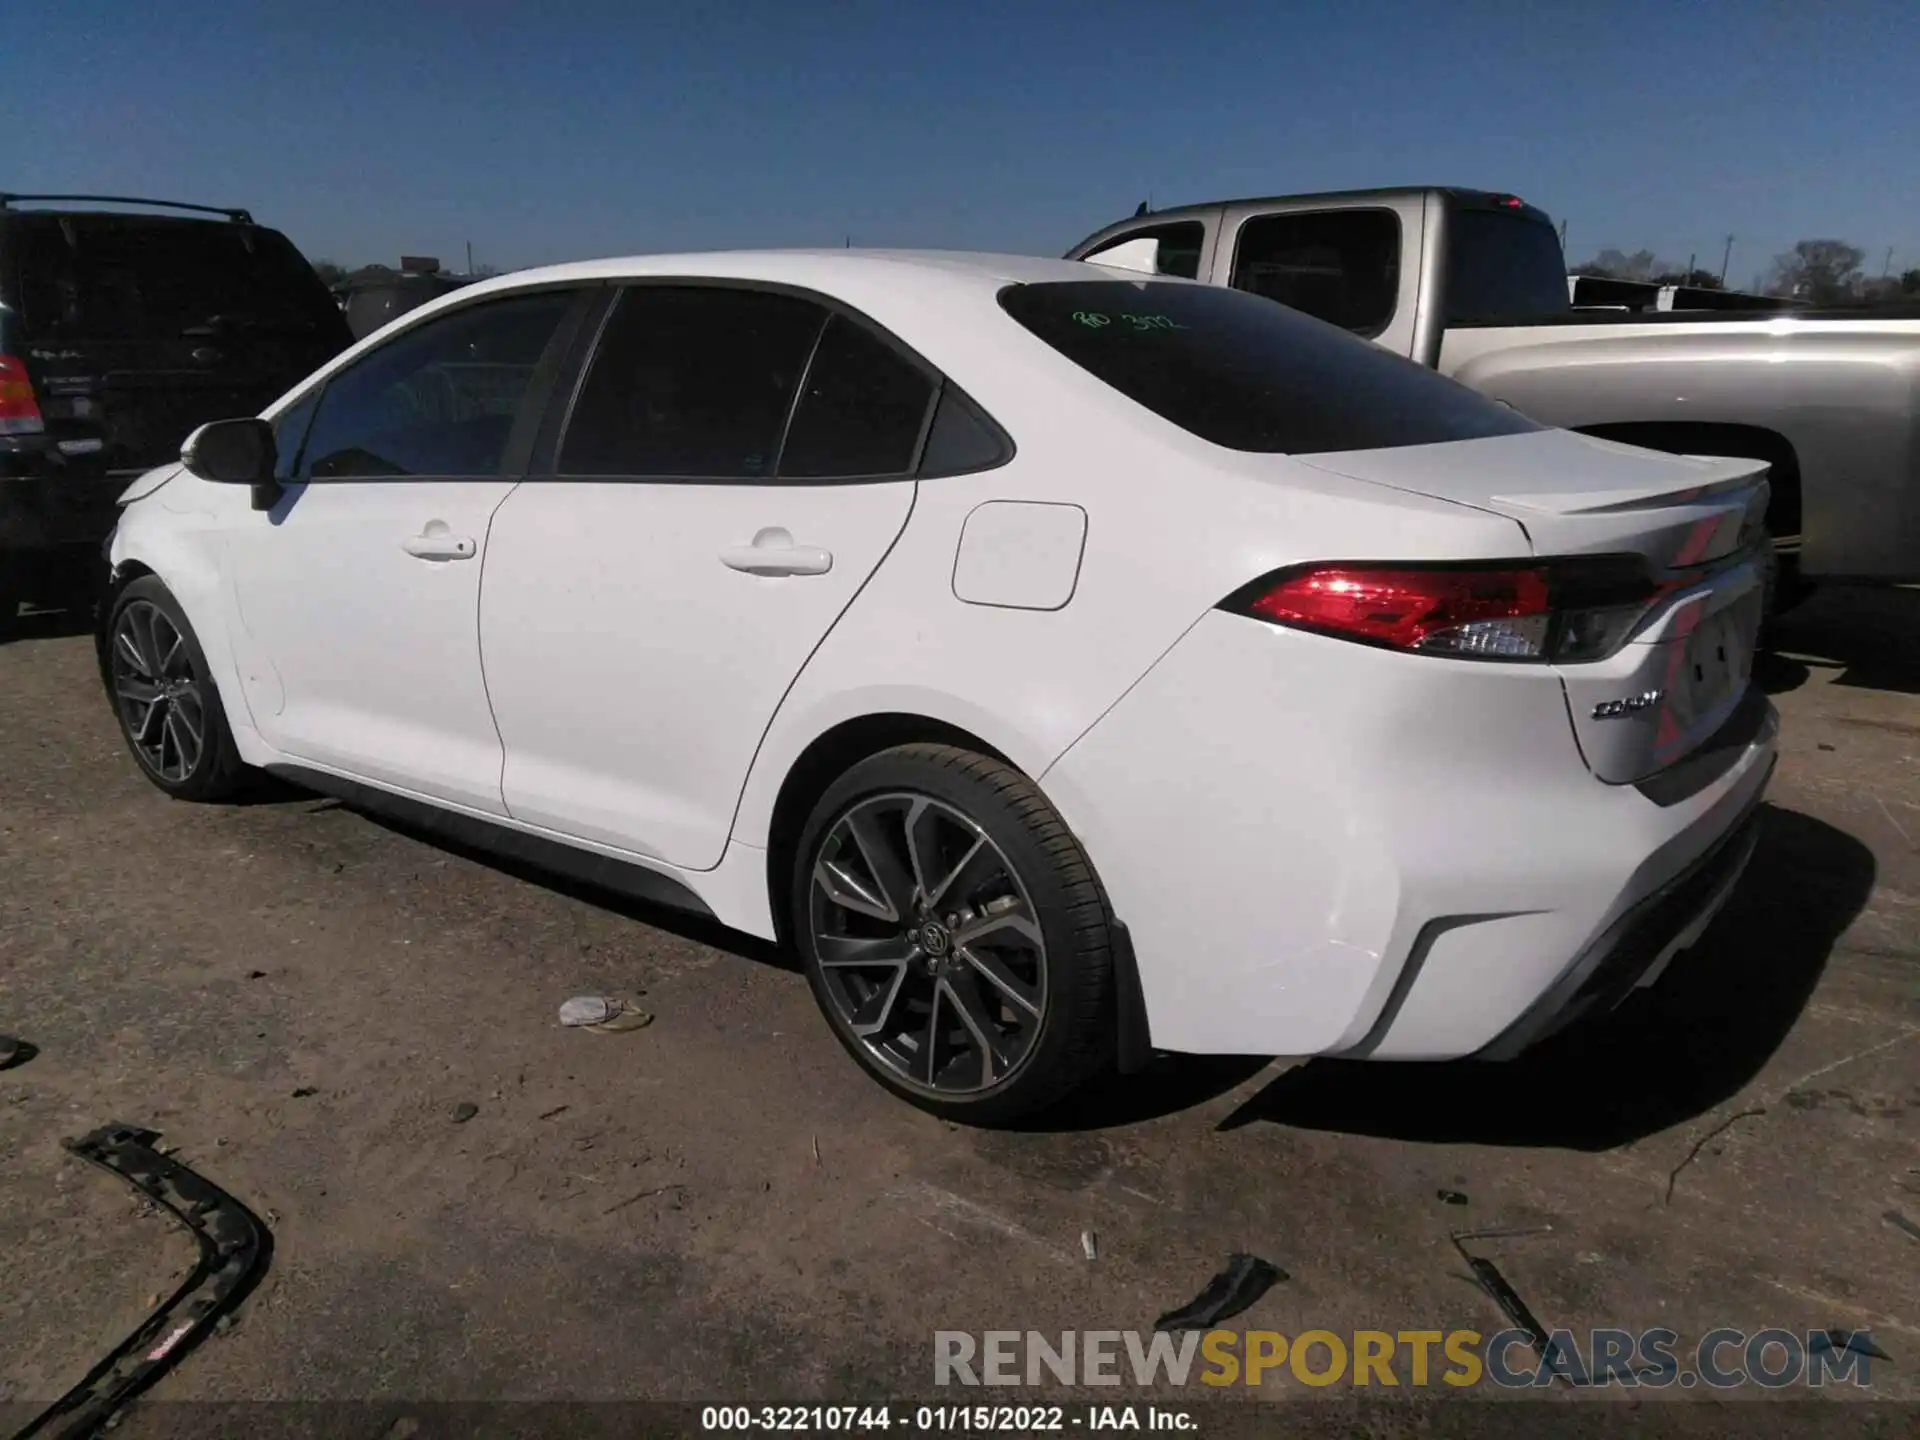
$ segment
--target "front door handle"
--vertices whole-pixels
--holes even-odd
[[[830,572],[833,556],[825,548],[809,545],[796,545],[788,531],[778,528],[766,528],[757,532],[751,544],[728,547],[720,552],[720,561],[729,568],[755,575],[773,576],[820,575]]]
[[[453,535],[442,522],[432,522],[418,535],[412,536],[403,542],[403,549],[413,557],[435,561],[447,561],[471,559],[477,554],[477,544],[471,537]]]

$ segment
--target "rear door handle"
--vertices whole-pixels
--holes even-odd
[[[412,556],[426,560],[441,561],[463,560],[473,558],[477,552],[477,545],[473,538],[453,535],[443,526],[436,529],[434,525],[430,525],[420,534],[403,541],[403,549]]]
[[[788,531],[778,528],[766,528],[757,532],[751,544],[728,547],[720,552],[720,561],[729,568],[755,575],[771,576],[820,575],[830,572],[833,557],[827,549],[810,545],[796,545]]]

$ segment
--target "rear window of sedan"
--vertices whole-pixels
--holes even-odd
[[[1216,445],[1243,452],[1305,454],[1400,447],[1517,434],[1542,429],[1509,408],[1363,339],[1270,300],[1221,287],[1163,282],[1098,280],[1011,285],[1000,292],[999,303],[1013,319],[1074,363],[1157,415]]]

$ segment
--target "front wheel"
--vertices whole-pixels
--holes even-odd
[[[861,760],[827,790],[813,810],[797,850],[789,913],[810,985],[838,1039],[864,1068],[889,1089],[933,1113],[975,1124],[1005,1124],[1048,1107],[1111,1062],[1115,1034],[1112,917],[1091,863],[1062,820],[1031,780],[998,760],[950,746],[915,743]]]
[[[132,581],[114,597],[107,630],[109,648],[104,672],[123,737],[146,777],[166,794],[189,801],[221,801],[238,792],[246,774],[206,658],[177,600],[158,578],[148,575]]]

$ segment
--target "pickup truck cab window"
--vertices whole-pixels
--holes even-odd
[[[1235,288],[1268,298],[1368,338],[1381,334],[1394,316],[1400,284],[1400,222],[1393,210],[1368,207],[1274,214],[1254,217],[1242,224],[1236,240],[1230,284]]]
[[[1562,248],[1554,228],[1542,218],[1512,210],[1458,204],[1451,217],[1452,241],[1447,251],[1444,315],[1449,325],[1498,320],[1534,320],[1565,316],[1571,309]]]

